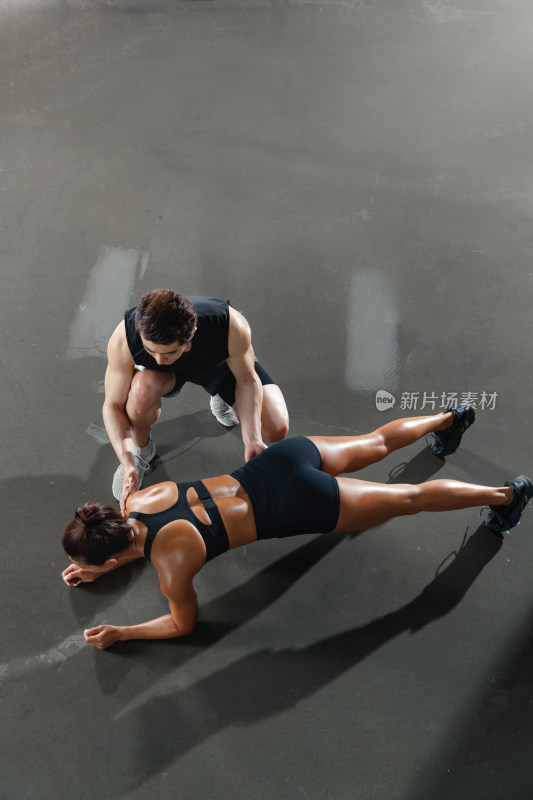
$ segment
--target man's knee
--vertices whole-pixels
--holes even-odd
[[[162,395],[163,388],[161,379],[152,377],[147,369],[135,374],[133,378],[128,397],[127,404],[128,413],[132,413],[137,415],[141,415],[154,407],[154,405],[158,404]]]
[[[289,430],[289,424],[288,417],[276,420],[270,420],[262,425],[263,429],[262,431],[263,436],[268,442],[273,443],[283,440],[288,434]]]
[[[262,434],[265,439],[271,443],[280,441],[288,435],[289,429],[289,417],[287,408],[282,393],[278,386],[271,384],[263,387],[262,430]]]

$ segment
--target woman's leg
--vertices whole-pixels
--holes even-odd
[[[503,506],[512,502],[515,495],[511,486],[495,487],[481,486],[448,479],[434,480],[420,485],[400,484],[395,485],[374,483],[341,477],[337,479],[340,493],[340,513],[335,531],[361,530],[381,524],[395,517],[416,514],[422,511],[447,511],[487,505],[494,506]]]
[[[334,476],[347,472],[353,472],[361,469],[386,457],[389,453],[413,443],[434,431],[440,431],[450,427],[454,419],[453,412],[447,411],[436,415],[395,420],[388,423],[371,433],[357,436],[337,436],[333,437],[315,436],[308,437],[317,447],[321,455],[323,471]]]

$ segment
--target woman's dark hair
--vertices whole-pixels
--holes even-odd
[[[183,295],[176,291],[157,289],[144,294],[136,310],[135,319],[136,330],[147,341],[162,345],[166,345],[178,342],[182,344],[188,343],[192,338],[197,322],[196,310],[191,302]]]
[[[82,559],[85,563],[100,566],[104,564],[106,560],[115,554],[127,548],[132,543],[132,529],[119,512],[109,505],[92,501],[86,503],[77,510],[74,518],[67,526],[62,537],[62,544],[67,554],[74,560]]]

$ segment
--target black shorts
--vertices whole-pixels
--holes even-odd
[[[254,512],[258,539],[279,538],[302,534],[331,532],[336,526],[339,518],[340,498],[337,480],[321,470],[321,456],[315,444],[305,437],[296,437],[286,439],[271,446],[231,474],[245,489],[250,499]]]
[[[191,375],[186,375],[176,374],[176,383],[172,391],[164,395],[165,398],[175,397],[179,393],[186,382],[190,382],[203,387],[211,396],[218,395],[227,403],[232,406],[235,404],[235,396],[236,382],[235,377],[229,368],[226,361],[223,361],[213,369]],[[255,370],[260,379],[263,386],[276,383],[256,359],[255,362]]]

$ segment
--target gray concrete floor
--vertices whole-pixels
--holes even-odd
[[[529,800],[533,796],[532,719],[533,513],[504,541],[480,527],[476,510],[405,518],[365,533],[261,543],[208,563],[197,581],[202,616],[197,632],[185,641],[121,644],[103,653],[83,644],[81,631],[94,622],[137,622],[166,611],[150,565],[134,565],[89,587],[70,591],[59,579],[65,565],[59,535],[79,503],[92,498],[110,502],[115,457],[103,434],[101,412],[106,340],[125,309],[150,288],[163,287],[230,298],[252,323],[256,353],[285,390],[294,434],[365,432],[396,416],[441,409],[442,395],[473,393],[479,414],[460,451],[442,464],[418,444],[365,472],[372,480],[421,481],[435,475],[496,484],[531,470],[533,243],[533,9],[526,0],[5,0],[0,5],[1,376],[2,491],[0,795],[7,800],[86,798],[388,800]],[[163,458],[150,480],[194,478],[229,471],[243,460],[240,433],[217,427],[202,391],[188,386],[180,400],[168,402],[154,435]],[[383,388],[397,399],[393,410],[378,411],[374,396]]]

